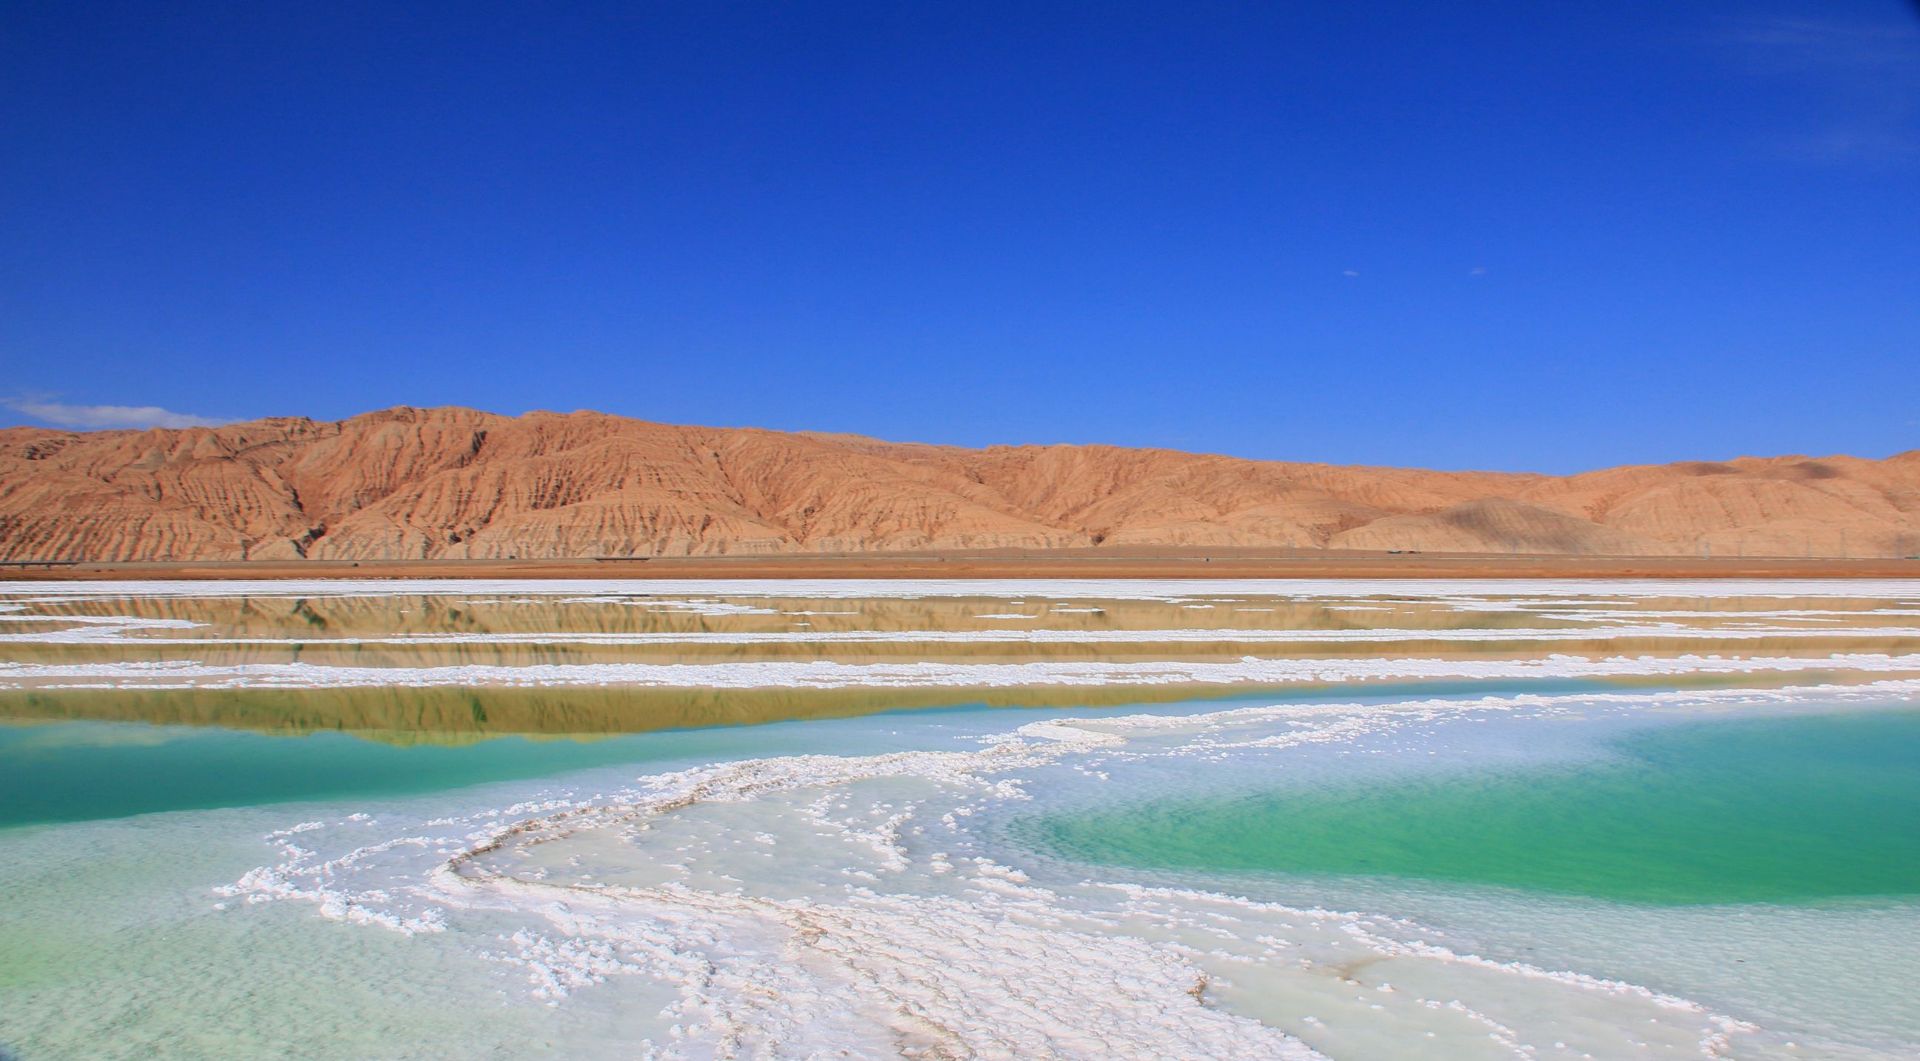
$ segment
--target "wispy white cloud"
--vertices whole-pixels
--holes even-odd
[[[1920,157],[1920,22],[1899,16],[1870,22],[1819,17],[1779,17],[1735,20],[1727,23],[1727,36],[1747,74],[1794,85],[1803,96],[1797,128],[1780,130],[1776,150],[1803,161],[1826,162],[1913,160]]]
[[[178,428],[221,425],[231,420],[179,412],[156,406],[77,405],[36,397],[0,397],[0,405],[25,416],[54,426],[84,430],[141,429],[153,427]]]
[[[1916,59],[1913,46],[1920,41],[1920,27],[1907,17],[1868,21],[1811,16],[1738,18],[1729,23],[1731,38],[1750,47],[1748,59],[1760,72],[1840,72],[1868,78],[1890,69],[1911,68]]]

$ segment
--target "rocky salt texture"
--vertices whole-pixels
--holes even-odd
[[[224,910],[282,903],[310,904],[322,918],[408,936],[483,936],[473,957],[512,969],[529,1001],[571,1007],[640,981],[670,989],[657,1012],[629,1014],[644,1056],[1184,1056],[1727,1057],[1801,1056],[1783,1037],[1698,1002],[1630,982],[1468,952],[1414,921],[1347,910],[1290,906],[1195,889],[1030,874],[973,832],[970,822],[1002,805],[1028,800],[1034,773],[1062,763],[1094,771],[1114,763],[1346,745],[1463,719],[1550,717],[1595,710],[1746,709],[1881,702],[1920,690],[1912,681],[1867,686],[1413,700],[1390,704],[1263,705],[1181,717],[1151,714],[1032,722],[965,748],[850,756],[799,755],[729,762],[638,778],[633,787],[589,798],[560,797],[422,821],[376,820],[365,815],[293,824],[266,837],[277,857],[214,891]]]

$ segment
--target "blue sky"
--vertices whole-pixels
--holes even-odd
[[[1619,463],[1793,452],[1881,455],[1920,446],[1920,15],[1894,0],[1788,3],[858,4],[364,5],[53,4],[14,0],[0,20],[0,423],[112,426],[297,414],[330,419],[395,404],[604,411],[673,422],[839,431],[947,443],[1105,442],[1333,462],[1566,471]]]

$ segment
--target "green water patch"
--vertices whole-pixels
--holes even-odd
[[[1646,904],[1805,903],[1846,897],[1920,895],[1920,710],[1668,724],[1610,742],[1608,754],[1589,762],[1516,771],[1468,772],[1377,785],[1339,784],[1208,798],[1171,798],[1019,820],[1012,827],[1021,838],[1081,861],[1163,870],[1304,875],[1365,875],[1512,888]]]
[[[407,795],[619,765],[646,771],[659,765],[810,751],[832,754],[862,746],[885,752],[914,746],[916,729],[951,724],[989,726],[996,707],[1038,707],[1069,714],[1148,709],[1146,700],[1195,698],[1188,689],[1054,689],[957,692],[948,690],[658,690],[615,688],[528,690],[507,688],[270,690],[65,690],[0,692],[0,828],[151,813],[362,796]],[[1319,698],[1326,690],[1206,690],[1194,707]],[[1467,682],[1384,685],[1375,695],[1440,696],[1491,688]],[[1593,684],[1514,683],[1512,688],[1547,692],[1600,687]]]
[[[145,813],[362,795],[398,795],[544,775],[644,759],[649,751],[632,738],[590,741],[501,738],[462,746],[385,744],[342,734],[315,734],[293,740],[228,730],[105,723],[0,725],[0,828],[38,823],[87,820]]]
[[[200,690],[126,694],[116,691],[0,698],[0,828],[170,812],[303,801],[414,795],[496,782],[536,779],[613,766],[631,767],[634,775],[696,763],[794,753],[851,754],[913,747],[916,717],[930,724],[966,724],[967,716],[991,717],[986,703],[957,703],[949,691],[938,707],[909,707],[886,713],[887,702],[876,698],[821,699],[802,706],[870,718],[805,717],[783,721],[775,708],[767,718],[717,699],[669,711],[630,690],[586,690],[581,697],[525,695],[521,690],[456,690],[445,691],[373,690],[371,694],[258,695],[252,691]],[[153,714],[153,721],[104,721],[53,714],[70,708],[106,716]],[[50,720],[5,717],[7,707],[43,707]],[[489,726],[515,727],[535,722],[559,732],[494,732]],[[616,725],[653,728],[621,733]],[[259,728],[230,728],[207,719]]]

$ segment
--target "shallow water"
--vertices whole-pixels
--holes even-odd
[[[827,728],[798,725],[797,720],[890,713],[889,726],[913,726],[906,714],[934,716],[990,708],[990,703],[956,703],[950,690],[925,698],[925,707],[896,692],[862,698],[834,692],[797,704],[790,697],[759,704],[749,692],[720,699],[717,719],[695,714],[655,693],[618,689],[545,693],[531,699],[519,689],[310,690],[236,693],[224,690],[82,691],[0,696],[0,712],[14,707],[15,718],[0,723],[0,807],[8,813],[0,828],[182,810],[430,792],[505,780],[548,777],[602,766],[752,758],[775,746],[784,752],[837,750]],[[1070,715],[1148,706],[1140,690],[1114,689],[1091,699],[1081,692],[1015,698],[1009,702]],[[1398,695],[1427,696],[1476,690],[1549,691],[1596,687],[1589,683],[1557,681],[1474,685],[1435,683],[1394,686]],[[1310,700],[1324,694],[1287,690],[1196,697],[1176,689],[1157,696],[1166,705],[1258,703]],[[740,729],[756,709],[765,712],[762,728]],[[154,719],[136,722],[98,722],[87,716]],[[180,724],[204,711],[215,718],[197,725]]]
[[[361,584],[0,588],[0,872],[0,1049],[21,1056],[889,1056],[1912,1056],[1920,1030],[1904,986],[1920,973],[1914,813],[1920,806],[1920,587],[1912,584],[1116,583],[1005,584]]]
[[[1909,897],[1920,889],[1920,711],[1879,712],[1668,725],[1614,740],[1591,759],[1529,767],[1481,769],[1407,780],[1294,784],[1243,794],[1098,805],[1085,812],[1023,823],[1027,836],[1087,861],[1200,871],[1371,875],[1548,891],[1642,904],[1801,903],[1851,897]]]

